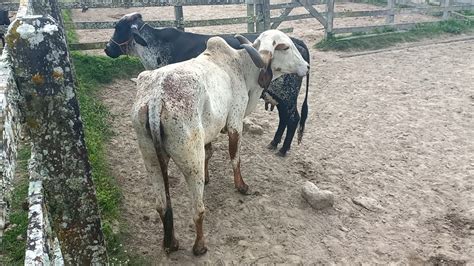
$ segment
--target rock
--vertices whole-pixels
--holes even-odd
[[[264,132],[263,127],[259,125],[250,120],[250,119],[247,118],[243,120],[243,130],[251,134],[258,135],[262,135]]]
[[[17,241],[21,241],[25,239],[24,238],[22,235],[18,235],[16,239]]]
[[[342,225],[339,229],[344,232],[349,232],[349,229],[343,226]]]
[[[263,128],[261,126],[254,124],[255,125],[251,125],[248,131],[249,131],[249,133],[256,135],[262,135],[264,132]]]
[[[327,190],[323,190],[319,189],[316,185],[311,182],[308,181],[303,185],[302,190],[302,194],[303,198],[305,198],[312,207],[316,209],[322,209],[332,207],[334,203],[334,196],[332,192]]]
[[[378,201],[372,198],[361,196],[357,196],[359,197],[352,198],[352,202],[355,204],[360,206],[368,210],[373,211],[378,211],[382,209],[381,205],[378,202]]]

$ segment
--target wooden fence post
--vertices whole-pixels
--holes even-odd
[[[332,38],[333,36],[333,26],[334,14],[334,10],[335,0],[327,0],[327,13],[325,29],[325,38],[328,39]]]
[[[91,168],[84,139],[83,125],[80,117],[78,101],[75,96],[73,75],[64,33],[57,21],[51,17],[26,15],[13,22],[6,37],[8,53],[8,60],[12,68],[16,93],[21,96],[16,99],[14,105],[19,109],[16,121],[22,123],[23,131],[32,144],[32,157],[30,161],[30,175],[41,180],[44,193],[44,203],[49,216],[53,233],[59,240],[65,265],[92,264],[107,264],[107,257],[95,192],[91,175]],[[29,229],[27,253],[38,249],[39,244],[33,234],[41,229],[35,225],[35,220],[30,220],[31,234]],[[30,209],[31,219],[36,218],[34,209]],[[56,0],[48,0],[53,4]]]
[[[450,15],[451,12],[447,10],[449,8],[450,4],[450,0],[443,0],[443,2],[442,3],[445,10],[443,12],[442,19],[445,20],[449,19]]]
[[[264,20],[264,16],[263,1],[265,0],[255,0],[255,7],[256,25],[256,32],[259,33],[264,31],[265,29]]]
[[[174,6],[175,19],[176,23],[176,27],[179,29],[184,31],[184,21],[183,8],[181,5],[178,5]]]
[[[255,22],[254,24],[255,8],[254,1],[252,0],[246,0],[247,8],[247,15],[249,19],[249,22],[247,24],[247,32],[250,33],[256,32],[255,31]],[[251,18],[252,20],[251,22],[250,20]]]
[[[386,19],[386,24],[392,24],[394,23],[395,11],[395,0],[387,0],[387,5],[388,13]]]
[[[263,10],[264,26],[264,30],[270,29],[270,19],[271,15],[270,10],[270,0],[263,0]]]

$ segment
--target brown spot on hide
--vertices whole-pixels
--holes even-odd
[[[196,101],[197,101],[196,90],[197,81],[190,73],[182,71],[178,71],[169,74],[165,77],[162,83],[164,94],[163,102],[166,107],[166,109],[172,113],[178,114],[181,113],[191,113],[194,108]]]

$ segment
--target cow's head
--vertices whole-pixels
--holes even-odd
[[[139,32],[145,24],[142,20],[141,14],[137,13],[132,13],[122,17],[115,26],[115,30],[113,35],[109,42],[108,42],[104,51],[107,56],[114,58],[119,57],[117,56],[128,54],[132,45],[134,45],[134,41],[140,45],[147,46],[147,42],[140,36]]]
[[[236,37],[249,54],[255,65],[261,69],[258,81],[259,85],[263,88],[267,88],[273,79],[283,74],[297,74],[300,76],[305,76],[309,70],[309,64],[304,60],[291,39],[284,33],[278,30],[268,30],[264,32],[252,43],[244,37],[240,35],[236,35]]]

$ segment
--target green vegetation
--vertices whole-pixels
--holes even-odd
[[[350,36],[338,37],[323,40],[316,44],[315,47],[323,51],[332,50],[344,51],[351,50],[373,50],[380,49],[392,46],[398,43],[419,41],[420,40],[447,34],[454,34],[469,33],[474,31],[474,21],[466,20],[449,20],[430,24],[421,24],[410,30],[401,32],[397,32],[392,28],[387,28],[367,33],[355,33]]]
[[[66,36],[68,43],[77,43],[78,41],[78,36],[74,28],[74,26],[72,18],[72,14],[70,9],[66,9],[68,10],[62,10],[62,15],[64,24],[66,24],[68,28],[66,31]]]
[[[374,5],[379,6],[387,6],[387,0],[358,0],[353,2],[360,3],[365,3]]]
[[[122,57],[114,60],[104,56],[91,56],[82,54],[74,51],[72,54],[76,75],[76,79],[78,84],[77,91],[77,95],[80,105],[82,119],[84,123],[86,143],[92,168],[92,174],[96,190],[97,197],[102,219],[103,229],[107,244],[107,248],[110,258],[116,261],[125,261],[130,258],[124,251],[121,244],[121,228],[114,227],[119,219],[119,209],[121,197],[120,189],[117,185],[115,179],[110,173],[107,164],[105,144],[113,133],[108,122],[110,115],[106,107],[102,104],[98,98],[98,94],[103,84],[109,83],[115,78],[129,78],[136,75],[143,69],[141,64],[138,59],[129,57]]]
[[[457,12],[459,13],[466,16],[474,16],[474,10],[463,10],[465,11],[461,11]]]
[[[0,260],[0,264],[5,265],[12,265],[23,264],[26,245],[26,237],[28,221],[28,212],[26,207],[28,191],[28,161],[31,154],[31,150],[29,146],[25,146],[20,148],[18,152],[17,171],[18,174],[15,178],[14,188],[12,192],[11,205],[9,220],[10,224],[4,234],[1,246],[1,251],[2,259]]]

